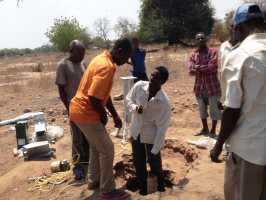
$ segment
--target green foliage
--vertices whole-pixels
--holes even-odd
[[[138,28],[136,24],[132,22],[131,23],[129,19],[120,17],[114,27],[114,29],[118,38],[127,37],[133,37],[137,35],[137,28]]]
[[[34,51],[28,48],[22,49],[14,48],[10,48],[12,49],[4,49],[0,50],[0,57],[9,56],[14,56],[19,55],[21,56],[26,54],[30,54]]]
[[[45,53],[52,52],[56,52],[56,50],[54,46],[47,44],[45,45],[43,45],[34,49],[33,50],[34,53]]]
[[[55,46],[55,48],[61,51],[67,51],[69,46],[70,42],[75,39],[78,39],[85,43],[85,45],[88,45],[89,37],[88,33],[87,33],[85,28],[81,26],[77,20],[78,19],[65,17],[63,18],[55,19],[54,24],[46,33],[46,35],[49,39],[51,43]]]
[[[104,40],[103,38],[99,37],[93,37],[91,42],[93,45],[93,46],[101,48],[109,48],[111,45],[111,41],[109,40]]]
[[[43,46],[35,48],[36,49],[31,49],[27,48],[23,49],[14,48],[8,49],[1,49],[0,52],[0,57],[19,56],[21,56],[34,53],[42,53],[55,52],[56,50],[53,46],[49,45],[43,45]]]
[[[213,32],[212,33],[214,38],[218,39],[219,41],[223,42],[229,39],[230,37],[230,29],[232,25],[232,23],[234,12],[233,10],[232,10],[225,14],[224,20],[216,20],[213,28]]]
[[[146,0],[142,0],[140,16],[140,23],[139,36],[142,41],[147,42],[163,42],[167,41],[170,43],[175,43],[183,39],[190,39],[194,38],[197,32],[204,32],[208,35],[211,33],[214,22],[213,15],[214,14],[213,9],[210,5],[209,0]]]
[[[227,26],[225,22],[221,20],[217,20],[214,25],[213,32],[213,36],[221,42],[223,42],[229,39],[230,34]]]

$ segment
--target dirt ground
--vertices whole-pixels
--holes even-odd
[[[94,193],[88,190],[86,184],[75,186],[64,183],[48,191],[42,191],[36,190],[32,192],[28,191],[32,184],[28,181],[30,177],[39,176],[50,173],[50,163],[55,160],[70,159],[71,151],[71,144],[70,133],[67,119],[64,108],[58,97],[56,86],[54,84],[56,63],[66,55],[59,54],[48,54],[2,58],[0,60],[0,120],[9,119],[21,114],[27,109],[34,111],[44,111],[46,120],[49,125],[58,125],[64,128],[64,137],[53,145],[56,149],[56,158],[44,160],[25,161],[22,159],[13,156],[13,149],[16,145],[15,132],[11,131],[9,126],[0,127],[0,199],[6,200],[43,199],[86,200],[97,199],[97,191]],[[223,200],[223,184],[224,164],[216,164],[211,162],[209,158],[209,151],[200,149],[187,145],[186,140],[198,140],[200,138],[192,136],[200,130],[200,123],[198,115],[196,101],[192,91],[193,85],[193,78],[188,75],[186,67],[186,61],[192,49],[168,49],[147,55],[146,61],[148,73],[155,67],[160,65],[164,65],[168,67],[170,71],[170,81],[165,85],[164,89],[170,98],[172,105],[172,117],[170,126],[167,133],[167,138],[175,140],[185,148],[194,152],[197,158],[194,162],[188,162],[184,152],[180,151],[174,153],[164,150],[163,157],[163,162],[164,168],[169,169],[175,172],[174,178],[175,184],[173,188],[168,188],[166,192],[162,193],[157,193],[143,197],[139,196],[137,193],[131,192],[131,198],[135,200],[216,200]],[[122,92],[122,83],[119,79],[120,76],[129,74],[130,67],[127,64],[119,69],[114,82],[113,96]],[[115,144],[116,158],[116,162],[120,161],[124,146],[121,145],[121,140],[113,138]],[[119,101],[114,103],[122,117],[123,114],[123,102]],[[88,52],[86,58],[87,62],[99,52]],[[114,131],[111,119],[107,126],[109,133]],[[122,186],[123,181],[117,178],[117,185]]]

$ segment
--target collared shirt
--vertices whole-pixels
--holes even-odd
[[[83,77],[81,81],[77,92],[75,96],[72,100],[70,106],[70,118],[73,122],[84,123],[91,123],[100,122],[100,118],[99,114],[92,106],[89,100],[89,96],[92,96],[101,100],[104,107],[109,99],[113,82],[113,78],[116,70],[116,65],[113,63],[111,55],[108,51],[104,51],[104,52],[93,59],[85,72]]]
[[[223,69],[221,69],[224,63],[225,59],[228,54],[229,53],[230,53],[233,48],[233,47],[229,41],[226,41],[222,43],[219,49],[219,56],[218,60],[220,69],[220,71]]]
[[[60,85],[64,86],[64,89],[67,96],[67,100],[70,102],[73,97],[74,97],[79,86],[79,84],[84,72],[85,72],[86,68],[85,64],[83,62],[79,63],[74,63],[69,60],[69,59],[63,58],[58,64],[56,75],[56,79],[55,81],[56,85]]]
[[[241,108],[241,112],[240,117],[235,128],[227,142],[230,146],[230,150],[245,160],[251,163],[264,166],[266,165],[266,33],[262,33],[258,34],[253,34],[248,37],[241,43],[239,47],[230,53],[226,59],[222,75],[223,75],[222,79],[227,83],[226,88],[225,101],[224,103],[226,107],[235,108]]]
[[[143,49],[136,48],[138,49],[134,49],[132,53],[131,59],[133,67],[132,75],[136,77],[140,77],[144,74],[146,74],[145,59],[146,55],[146,51]]]
[[[194,90],[196,97],[200,97],[202,90],[203,92],[205,88],[208,90],[208,95],[211,96],[221,96],[221,92],[220,83],[218,79],[217,73],[218,71],[218,55],[217,50],[209,48],[208,47],[206,53],[201,53],[197,50],[192,54],[189,60],[188,67],[189,71],[191,75],[195,75],[195,79]]]
[[[133,113],[131,126],[130,127],[130,132],[131,136],[136,140],[140,134],[140,139],[142,143],[154,144],[151,152],[154,154],[160,153],[159,152],[164,145],[165,135],[169,125],[170,120],[171,110],[169,99],[165,93],[162,90],[158,91],[156,95],[148,101],[149,93],[149,82],[145,81],[138,81],[130,91],[126,98],[126,100],[129,111]],[[142,114],[138,114],[136,110],[137,106],[143,106],[144,110]]]
[[[223,79],[223,75],[225,63],[229,56],[227,56],[231,54],[233,55],[235,51],[239,46],[240,45],[239,43],[234,46],[233,46],[227,41],[222,44],[220,48],[219,57],[220,73],[219,72],[220,76],[221,88],[222,93],[220,101],[223,102],[225,101],[226,85],[227,84],[226,80]],[[236,54],[235,56],[237,56]]]

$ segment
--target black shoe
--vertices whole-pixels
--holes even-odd
[[[75,180],[82,180],[86,178],[86,176],[82,167],[78,166],[77,166],[73,168],[73,173],[75,177]]]
[[[147,181],[145,180],[139,180],[139,194],[143,196],[146,196],[148,194],[147,189]]]
[[[166,191],[164,186],[162,185],[158,185],[157,190],[160,192],[165,192]]]
[[[144,196],[148,195],[147,190],[147,188],[142,188],[139,190],[139,194],[143,196]]]

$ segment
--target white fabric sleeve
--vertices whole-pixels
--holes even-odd
[[[169,103],[164,103],[160,112],[159,114],[158,112],[158,118],[157,116],[156,123],[157,131],[156,136],[153,147],[151,151],[151,153],[155,155],[159,153],[159,151],[163,148],[165,139],[166,132],[168,128],[170,121],[171,112],[171,108]]]
[[[135,84],[131,89],[127,95],[126,98],[126,105],[129,110],[130,113],[131,111],[131,113],[136,111],[137,109],[137,104],[134,102],[136,102],[135,98],[136,100],[136,95],[137,85]]]
[[[227,66],[224,70],[226,82],[225,99],[224,104],[226,107],[238,109],[239,108],[242,106],[243,96],[243,87],[242,83],[243,77],[243,70],[245,62],[242,60],[241,59],[237,62],[235,58],[230,64],[230,66]]]

